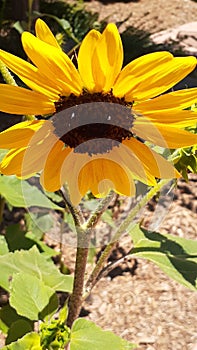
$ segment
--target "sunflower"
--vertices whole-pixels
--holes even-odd
[[[120,36],[114,23],[108,24],[102,34],[94,29],[89,32],[83,40],[79,50],[76,68],[73,62],[61,49],[49,28],[42,20],[38,18],[35,29],[36,35],[26,32],[22,33],[22,46],[32,64],[0,49],[0,58],[9,69],[17,75],[28,88],[0,84],[0,110],[12,114],[32,114],[43,118],[22,122],[0,133],[0,148],[10,149],[1,163],[1,172],[6,175],[14,174],[19,177],[27,177],[39,171],[42,187],[51,192],[58,190],[66,181],[69,187],[72,202],[76,205],[89,189],[97,197],[105,196],[110,189],[127,196],[135,195],[135,179],[139,180],[151,186],[155,186],[157,178],[176,178],[180,176],[171,163],[158,154],[150,147],[152,144],[171,149],[186,147],[197,143],[197,136],[183,129],[196,124],[196,113],[185,109],[197,101],[197,89],[193,88],[163,94],[192,71],[196,65],[196,57],[175,57],[168,52],[150,53],[134,60],[122,69],[123,59],[123,49]]]

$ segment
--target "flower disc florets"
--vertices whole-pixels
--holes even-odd
[[[73,150],[78,153],[101,154],[108,152],[114,147],[119,145],[124,139],[130,139],[133,135],[131,131],[134,119],[131,108],[132,104],[127,104],[124,98],[115,98],[112,93],[105,94],[99,93],[90,94],[86,92],[79,96],[79,97],[72,95],[67,98],[62,96],[56,105],[57,114],[52,118],[52,122],[55,128],[55,134],[68,146],[75,149]]]

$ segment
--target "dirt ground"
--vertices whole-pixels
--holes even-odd
[[[150,0],[128,1],[122,2],[110,0],[96,1],[95,0],[86,2],[86,9],[97,11],[100,15],[99,19],[107,19],[108,22],[124,22],[120,27],[120,31],[124,30],[129,26],[139,27],[142,30],[146,30],[152,33],[178,26],[190,22],[196,21],[197,11],[197,2],[190,0]]]

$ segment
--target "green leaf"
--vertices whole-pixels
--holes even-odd
[[[2,161],[5,156],[8,152],[8,150],[4,149],[0,149],[0,163]]]
[[[27,231],[31,231],[32,233],[32,237],[34,234],[35,239],[40,239],[42,238],[44,233],[48,232],[53,226],[54,224],[54,219],[50,213],[43,212],[37,213],[29,213],[25,215],[25,219],[26,223]]]
[[[20,180],[13,176],[0,176],[0,193],[12,206],[19,207],[30,207],[35,206],[59,210],[63,210],[62,208],[55,204],[51,201],[35,186],[31,185],[25,180]]]
[[[8,251],[3,254],[5,254],[10,251],[12,252],[16,250],[20,250],[22,249],[27,250],[31,248],[36,244],[39,249],[40,250],[49,258],[57,255],[60,254],[60,253],[49,247],[43,242],[36,238],[36,234],[35,236],[34,233],[22,231],[19,224],[15,224],[7,227],[6,231],[6,235],[5,237],[8,244],[9,249]],[[0,252],[1,250],[1,245],[0,247]]]
[[[0,235],[0,255],[3,255],[8,253],[9,251],[8,247],[5,237],[6,236]]]
[[[33,322],[17,314],[16,310],[13,308],[8,304],[7,304],[0,309],[0,328],[3,332],[4,333],[8,333],[9,328],[15,323],[20,320],[28,322],[30,327],[31,327],[31,330],[33,330]]]
[[[68,225],[70,229],[74,232],[76,231],[76,230],[73,218],[71,214],[70,213],[66,213],[65,211],[64,216],[64,220]]]
[[[21,21],[18,21],[14,23],[12,27],[16,30],[17,30],[18,33],[21,34],[25,31],[24,30],[20,22]]]
[[[5,236],[9,249],[10,252],[21,249],[27,250],[31,248],[35,243],[34,241],[30,239],[25,236],[26,232],[21,230],[20,225],[18,224],[13,224],[15,225],[11,225],[6,228],[6,236]]]
[[[48,304],[51,297],[54,293],[53,289],[44,284],[45,283],[35,276],[30,275],[27,273],[21,272],[13,275],[13,278],[10,287],[10,305],[15,308],[18,314],[26,317],[32,320],[37,320],[39,314]]]
[[[115,228],[116,226],[112,217],[112,213],[111,210],[106,210],[102,215],[102,217],[101,217],[103,221],[107,223],[110,227]]]
[[[142,258],[145,258],[155,263],[160,267],[162,271],[166,273],[168,276],[192,290],[197,290],[197,241],[190,240],[168,234],[163,234],[155,232],[150,232],[136,225],[130,232],[132,238],[134,243],[134,247],[131,251],[131,255],[138,256]]]
[[[2,348],[1,350],[38,350],[42,350],[42,348],[40,345],[40,338],[38,334],[33,332],[27,334],[22,338],[15,342]]]
[[[49,320],[54,314],[57,311],[58,307],[58,298],[56,293],[54,293],[50,299],[48,303],[44,309],[43,309],[39,315],[39,319],[42,320]]]
[[[126,350],[135,349],[137,346],[119,337],[110,331],[105,331],[103,330],[92,322],[85,319],[79,318],[74,323],[72,327],[71,332],[70,350],[101,350],[105,349],[110,350]]]
[[[14,273],[18,273],[23,272],[36,277],[45,283],[49,287],[50,287],[55,291],[59,291],[72,292],[73,278],[74,277],[62,274],[61,273],[51,260],[47,260],[45,256],[39,252],[36,246],[33,246],[30,250],[26,251],[22,250],[0,256],[0,272],[1,270],[0,279],[0,284],[5,290],[10,291],[10,280]]]
[[[22,337],[26,334],[34,330],[31,324],[27,321],[22,319],[18,319],[18,320],[12,323],[8,331],[8,335],[6,339],[6,345],[18,340],[18,339]]]

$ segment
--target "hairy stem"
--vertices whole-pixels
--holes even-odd
[[[87,259],[89,249],[90,235],[90,234],[89,230],[85,231],[79,228],[77,234],[78,239],[77,242],[77,250],[75,266],[74,282],[73,291],[70,297],[69,304],[69,311],[67,321],[67,326],[71,328],[73,323],[75,320],[79,315],[81,307],[83,301],[82,297],[84,288],[84,281]]]
[[[169,181],[169,178],[168,180],[164,179],[157,183],[157,185],[152,188],[136,205],[130,212],[127,217],[122,223],[117,230],[112,238],[111,242],[108,244],[104,250],[101,255],[86,284],[85,292],[83,298],[85,299],[89,294],[94,286],[97,282],[98,281],[98,277],[103,269],[106,262],[111,253],[111,252],[115,246],[117,241],[120,237],[123,232],[127,231],[132,224],[133,224],[133,220],[139,211],[147,204],[150,199],[166,185]]]
[[[65,203],[68,208],[69,209],[74,221],[76,228],[79,227],[81,227],[81,223],[82,225],[84,221],[84,218],[80,210],[72,205],[70,201],[69,193],[66,187],[62,187],[59,191],[59,192],[63,199]]]
[[[113,191],[110,191],[108,195],[103,199],[102,199],[98,205],[98,206],[84,225],[86,229],[87,228],[91,228],[95,227],[95,226],[104,212],[106,210],[114,196],[115,195]]]

